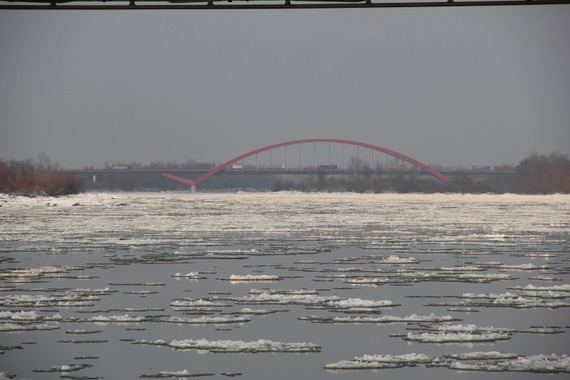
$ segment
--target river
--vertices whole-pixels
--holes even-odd
[[[570,372],[568,335],[570,324],[570,196],[474,195],[449,194],[251,193],[164,193],[89,193],[59,198],[0,196],[0,378],[35,379],[237,378],[246,379],[407,379],[421,376],[426,379],[461,378],[562,379]]]

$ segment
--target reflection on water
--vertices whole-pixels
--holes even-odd
[[[323,194],[278,193],[254,194],[125,193],[121,194],[87,194],[55,199],[0,196],[0,224],[0,373],[18,378],[186,378],[197,376],[252,378],[408,378],[420,375],[429,378],[453,377],[461,370],[463,377],[533,378],[547,372],[550,378],[565,378],[570,370],[568,352],[570,196],[463,195]]]

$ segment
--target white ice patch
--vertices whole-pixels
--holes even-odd
[[[258,304],[300,305],[330,309],[348,309],[352,308],[369,309],[374,309],[382,307],[389,307],[394,305],[391,300],[369,300],[357,298],[343,298],[336,296],[321,296],[312,292],[295,292],[294,290],[289,292],[276,292],[269,290],[253,293],[252,291],[248,296],[236,298],[235,301],[239,303]]]
[[[83,335],[100,333],[102,331],[100,330],[90,330],[80,329],[76,329],[74,330],[68,330],[67,329],[66,334],[72,334]]]
[[[479,282],[483,283],[487,282],[496,281],[507,280],[512,279],[512,276],[508,274],[500,274],[494,273],[482,274],[476,273],[478,274],[472,273],[462,273],[456,276],[457,280],[463,282]]]
[[[415,268],[394,270],[383,274],[385,277],[376,277],[354,276],[349,277],[345,274],[339,275],[323,276],[323,278],[328,278],[332,279],[339,278],[346,278],[345,282],[353,284],[364,284],[408,283],[431,282],[454,282],[477,283],[487,283],[497,281],[503,281],[512,279],[511,275],[507,273],[482,273],[482,270],[471,268],[466,272],[449,267],[439,268],[434,271],[428,271]]]
[[[8,319],[18,321],[30,321],[39,319],[41,317],[34,311],[19,311],[15,312],[7,311],[0,311],[0,319]]]
[[[432,328],[441,332],[466,332],[470,333],[485,332],[511,332],[511,329],[491,327],[480,327],[476,325],[472,324],[462,325],[464,324],[458,324],[454,325],[437,325]]]
[[[160,371],[159,373],[151,374],[145,374],[140,376],[140,378],[158,379],[167,378],[183,379],[192,378],[203,377],[214,376],[214,373],[191,372],[186,369],[178,371]]]
[[[456,267],[441,267],[441,270],[447,272],[461,272],[459,273],[468,272],[479,271],[483,271],[486,269],[475,266],[458,266]]]
[[[429,367],[442,367],[462,371],[507,372],[552,373],[570,373],[570,358],[566,355],[542,355],[527,356],[509,353],[492,352],[471,352],[445,355],[444,357],[432,357],[422,354],[386,355],[365,355],[361,357],[356,357],[352,360],[343,360],[333,363],[325,364],[325,368],[331,370],[356,370],[407,367],[422,365]]]
[[[60,372],[64,373],[77,371],[94,366],[91,364],[66,364],[64,365],[54,366],[49,369],[39,370],[34,370],[34,372]]]
[[[340,324],[351,323],[355,324],[366,323],[376,323],[380,324],[384,323],[388,324],[405,323],[405,324],[414,323],[437,323],[455,320],[455,318],[451,316],[438,316],[434,314],[421,316],[421,315],[412,314],[412,315],[401,317],[389,315],[379,316],[381,317],[360,316],[323,317],[313,316],[298,318],[302,320],[319,323],[336,323]]]
[[[6,295],[0,296],[0,306],[9,307],[35,307],[39,308],[44,307],[74,307],[91,306],[100,299],[95,296],[88,296],[68,293],[64,294],[52,296],[40,295]]]
[[[184,340],[173,340],[169,342],[162,340],[156,340],[152,341],[142,340],[134,341],[133,344],[168,346],[173,349],[186,350],[192,349],[202,351],[206,351],[220,353],[235,353],[239,352],[246,353],[279,352],[307,353],[310,352],[319,352],[321,348],[319,345],[311,343],[293,343],[275,342],[270,340],[262,339],[255,341],[227,340],[218,340],[212,341],[204,339],[192,340],[194,339],[186,339]]]
[[[457,361],[450,363],[449,368],[459,370],[481,371],[494,372],[521,372],[544,373],[566,373],[570,372],[570,358],[565,355],[558,356],[553,354],[549,356],[545,355],[525,356],[520,356],[514,359],[509,359],[490,362],[474,363],[466,363]]]
[[[205,299],[179,299],[177,300],[173,300],[171,303],[172,308],[176,310],[209,310],[211,311],[221,309],[232,305],[216,301]]]
[[[86,320],[89,322],[106,323],[139,323],[145,321],[147,317],[141,316],[131,316],[128,314],[123,315],[115,315],[105,316],[101,315],[92,317]]]
[[[95,295],[108,295],[117,292],[117,290],[114,290],[108,287],[104,288],[98,289],[87,289],[79,288],[73,289],[73,292],[78,293],[88,294]]]
[[[76,267],[68,266],[59,267],[53,266],[42,266],[44,267],[21,268],[13,269],[0,273],[0,279],[10,280],[35,279],[43,277],[56,277],[61,276],[67,274],[72,271],[77,269]]]
[[[386,284],[391,282],[393,281],[385,277],[384,278],[376,277],[371,277],[369,278],[351,278],[344,281],[345,282],[350,284],[359,285],[375,285]]]
[[[570,294],[570,284],[559,285],[547,286],[535,286],[531,284],[528,285],[523,287],[512,287],[509,289],[520,290],[530,292],[534,292],[532,291],[539,292],[551,291],[562,292],[569,292]]]
[[[172,316],[163,320],[166,322],[172,323],[187,324],[221,324],[244,323],[252,321],[250,318],[243,317],[227,316],[222,317],[218,316],[205,316],[193,318],[189,318],[177,317]]]
[[[0,320],[10,320],[16,322],[42,321],[60,321],[64,318],[60,314],[46,315],[41,315],[36,313],[36,311],[25,311],[0,311]]]
[[[380,262],[380,263],[387,264],[413,264],[418,262],[415,258],[411,257],[400,257],[396,255],[390,255],[390,256],[383,258]]]
[[[60,328],[58,322],[46,322],[44,323],[25,323],[27,324],[19,323],[0,323],[0,332],[12,332],[22,331],[45,330],[55,330]]]
[[[498,269],[509,270],[543,270],[550,269],[550,266],[546,265],[542,265],[538,266],[534,264],[530,263],[513,265],[514,264],[506,264],[498,262],[488,262],[484,263],[480,263],[480,265],[485,267]]]
[[[549,301],[536,297],[524,297],[518,294],[507,292],[498,294],[494,293],[484,294],[464,293],[461,297],[462,298],[470,300],[464,304],[467,306],[482,306],[501,307],[524,308],[553,308],[570,307],[569,303],[557,301]],[[483,300],[481,301],[473,301],[475,300]]]
[[[232,283],[256,282],[272,282],[276,281],[281,280],[281,277],[276,275],[237,275],[233,274],[229,276],[228,280]]]
[[[257,309],[246,308],[242,308],[240,311],[236,312],[237,314],[254,315],[258,315],[271,314],[276,312],[275,310]]]
[[[359,369],[373,369],[394,368],[414,365],[420,363],[432,363],[433,358],[423,354],[419,354],[411,353],[412,354],[396,355],[365,355],[361,357],[356,357],[352,360],[342,360],[335,363],[330,363],[325,365],[326,369],[342,370]]]
[[[183,278],[194,280],[207,279],[207,277],[202,274],[198,272],[191,272],[184,274],[180,274],[182,273],[178,272],[171,276],[178,279]]]
[[[457,343],[471,343],[492,342],[500,340],[509,340],[512,335],[505,333],[475,333],[459,332],[455,333],[451,332],[447,333],[439,333],[426,332],[418,334],[408,333],[403,339],[409,341],[423,343],[436,343],[440,344]]]
[[[459,360],[492,360],[509,359],[513,359],[518,357],[521,355],[510,353],[503,353],[496,351],[488,351],[486,352],[468,352],[464,353],[450,354],[446,355],[446,357]]]

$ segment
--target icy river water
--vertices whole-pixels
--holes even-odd
[[[237,378],[242,379],[436,379],[449,378],[568,379],[570,360],[570,196],[338,194],[268,193],[221,194],[159,193],[91,193],[59,198],[32,198],[0,196],[0,378],[37,379]]]

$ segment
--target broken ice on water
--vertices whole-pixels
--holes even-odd
[[[569,225],[570,200],[567,196],[533,197],[511,195],[409,194],[279,194],[99,193],[49,199],[0,196],[3,201],[0,234],[0,371],[17,378],[45,378],[56,375],[77,378],[113,378],[121,359],[108,353],[121,351],[124,357],[136,356],[139,363],[123,368],[130,378],[240,375],[244,378],[263,378],[255,371],[261,367],[277,379],[288,377],[322,379],[330,377],[329,371],[378,370],[389,368],[409,377],[408,367],[446,368],[454,372],[477,371],[476,376],[489,378],[496,372],[527,372],[566,375],[569,371],[566,340],[569,326],[565,318],[570,296]],[[42,353],[42,365],[35,365],[32,354]],[[414,353],[401,352],[401,347],[412,347]],[[216,353],[232,356],[222,361]],[[276,364],[288,371],[274,371]]]

